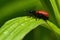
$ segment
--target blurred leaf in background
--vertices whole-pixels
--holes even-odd
[[[26,40],[60,40],[60,0],[0,0],[0,28],[1,26],[0,31],[0,40],[23,40],[21,39]],[[46,23],[44,20],[40,19],[36,20],[37,19],[32,16],[30,18],[29,11],[31,10],[44,10],[48,12],[49,14],[49,19]],[[26,25],[22,26],[21,25],[22,23]],[[8,31],[7,33],[5,32]]]

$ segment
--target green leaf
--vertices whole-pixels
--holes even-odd
[[[28,33],[33,29],[37,27],[37,26],[45,23],[46,22],[41,19],[39,20],[38,18],[37,20],[31,17],[32,18],[28,17],[19,17],[14,19],[13,19],[7,22],[1,27],[0,32],[0,40],[22,40],[24,36]]]
[[[57,5],[59,10],[60,10],[60,0],[56,0]],[[60,12],[60,11],[59,12]]]
[[[60,30],[56,25],[49,21],[47,21],[47,23],[49,26],[48,27],[52,28],[49,30],[53,30],[56,34],[60,35]]]
[[[60,28],[57,27],[59,26],[57,26],[51,22],[47,20],[47,22],[43,25],[41,26],[43,26],[57,34],[60,35]]]
[[[60,13],[57,7],[56,2],[55,0],[50,0],[51,4],[53,8],[56,19],[57,22],[59,27],[60,27]]]
[[[50,29],[48,31],[50,30],[53,31],[54,33],[51,32],[53,36],[54,36],[53,34],[55,33],[58,34],[60,36],[60,29],[58,28],[58,26],[60,27],[60,13],[59,12],[60,10],[58,10],[57,4],[56,4],[56,0],[18,0],[18,1],[17,0],[9,0],[7,1],[7,0],[2,0],[2,2],[0,1],[0,3],[2,5],[0,10],[0,24],[2,23],[3,25],[4,21],[11,19],[13,20],[8,21],[0,28],[0,40],[22,40],[26,34],[30,32],[30,31],[37,27],[37,26],[41,24],[42,26],[44,25],[45,28]],[[27,9],[27,11],[31,9],[31,10],[45,10],[49,12],[49,19],[50,21],[45,22],[44,20],[40,19],[40,20],[38,19],[37,21],[36,19],[33,18],[30,18],[30,17],[22,17],[22,15],[24,16],[27,12],[24,11]],[[47,36],[47,34],[50,34],[47,32],[47,34],[44,34],[45,36],[44,37],[41,37],[43,40],[48,40],[48,38],[50,38],[50,37],[48,37],[49,35]],[[40,32],[38,32],[37,30],[39,30],[39,29],[36,29],[36,31],[34,32],[35,34],[34,36],[37,35],[39,37],[38,35],[40,35]],[[41,30],[41,34],[42,34],[41,36],[43,35],[44,32],[48,30],[43,31]],[[21,16],[17,18],[12,19],[13,17]],[[36,38],[35,40],[38,40],[39,39],[39,40],[42,40],[38,38],[38,39],[37,39],[37,37],[35,37]],[[52,38],[51,36],[51,39],[49,39],[50,40],[52,39],[53,40],[55,37]],[[60,5],[58,1],[58,5]],[[27,37],[27,38],[30,38],[30,37]],[[52,22],[50,22],[51,20]],[[56,20],[55,20],[56,17]],[[9,3],[9,2],[11,2]],[[56,22],[56,21],[58,21]],[[52,22],[54,22],[52,23]],[[58,24],[58,26],[57,25]],[[39,34],[37,35],[37,34]],[[4,2],[5,2],[5,3]],[[52,5],[52,6],[51,6]],[[60,8],[60,7],[59,7]],[[53,9],[52,9],[53,8]],[[53,12],[54,11],[54,12]],[[51,15],[50,15],[51,14]],[[55,15],[54,14],[55,14]],[[53,20],[53,21],[52,20]],[[60,37],[59,38],[60,38]]]

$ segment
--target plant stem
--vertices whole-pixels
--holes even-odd
[[[54,32],[59,35],[60,35],[60,29],[54,24],[49,21],[47,21],[48,27],[48,29],[53,30],[53,32]]]
[[[55,0],[50,0],[51,4],[53,8],[56,19],[59,27],[60,27],[60,16],[59,11],[56,4]]]

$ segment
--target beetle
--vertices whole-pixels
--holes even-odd
[[[33,11],[32,10],[28,13],[30,13],[36,17],[40,19],[48,20],[49,17],[48,12],[44,11],[45,10],[41,10]]]

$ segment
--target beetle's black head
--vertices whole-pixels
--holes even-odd
[[[34,14],[36,13],[36,11],[32,10],[28,12]]]

